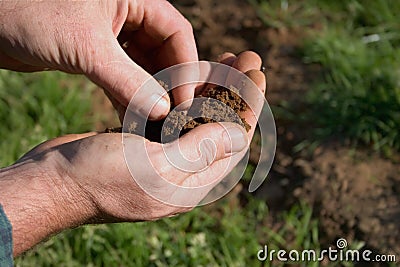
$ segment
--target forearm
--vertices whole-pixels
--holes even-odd
[[[13,244],[15,256],[27,250],[48,237],[61,231],[64,229],[73,227],[82,223],[86,220],[89,215],[86,212],[84,203],[78,199],[74,191],[73,187],[67,179],[60,179],[57,172],[49,168],[43,167],[40,161],[32,160],[28,160],[1,170],[0,171],[0,201],[9,220],[12,226]]]

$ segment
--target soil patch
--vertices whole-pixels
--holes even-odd
[[[369,249],[383,253],[400,255],[400,230],[399,226],[400,218],[400,193],[399,188],[400,180],[398,164],[368,153],[359,151],[352,151],[337,145],[333,145],[319,148],[318,153],[314,154],[312,160],[298,159],[294,162],[301,174],[306,177],[302,186],[295,189],[293,193],[296,198],[303,199],[314,207],[315,215],[319,217],[321,226],[325,233],[325,239],[331,239],[345,237],[350,244],[356,239],[364,241]]]
[[[189,110],[180,111],[171,106],[171,111],[165,119],[158,121],[146,121],[145,137],[151,141],[167,143],[177,139],[191,130],[203,124],[217,122],[232,122],[240,125],[248,131],[252,128],[241,115],[240,117],[241,112],[246,111],[248,107],[245,101],[241,98],[239,90],[232,85],[229,89],[221,86],[216,86],[205,90],[195,98],[193,104]],[[143,135],[136,127],[138,122],[133,121],[128,128],[128,133]],[[124,130],[121,127],[117,128],[106,128],[105,133],[121,132]],[[174,102],[171,94],[169,94],[172,103]]]

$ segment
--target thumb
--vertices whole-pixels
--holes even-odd
[[[136,182],[144,191],[156,199],[174,206],[193,207],[203,199],[207,194],[229,171],[237,162],[235,158],[248,146],[247,132],[240,126],[233,123],[212,123],[199,126],[174,142],[161,145],[147,141],[134,135],[126,135],[124,141],[126,162],[130,171]]]
[[[164,145],[165,157],[173,167],[188,174],[203,171],[217,161],[233,155],[244,150],[248,145],[248,138],[245,129],[238,125],[239,124],[223,122],[224,123],[212,123],[199,126],[194,129],[179,139],[169,144]]]
[[[148,73],[144,69],[138,65],[127,55],[113,35],[105,41],[103,40],[102,49],[91,59],[94,63],[92,67],[85,74],[94,82],[103,88],[116,100],[125,107],[129,107],[132,111],[152,120],[157,120],[163,118],[168,114],[170,107],[170,101],[166,92],[158,82]]]

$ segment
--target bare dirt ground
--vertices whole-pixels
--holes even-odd
[[[291,121],[277,120],[278,145],[275,163],[267,181],[256,194],[267,201],[271,209],[277,212],[300,200],[310,203],[313,207],[315,216],[319,219],[323,240],[327,245],[334,244],[335,239],[343,237],[351,244],[352,240],[361,240],[366,242],[366,247],[372,249],[377,253],[395,253],[400,257],[400,170],[398,161],[385,159],[368,151],[356,151],[346,146],[330,142],[319,146],[311,156],[307,153],[293,153],[293,147],[307,136],[311,136],[311,126],[304,125]],[[227,51],[238,53],[245,50],[254,50],[261,55],[267,71],[268,87],[267,99],[272,106],[278,105],[285,100],[299,112],[307,108],[303,103],[304,96],[314,78],[318,75],[319,66],[305,66],[295,51],[304,35],[304,29],[266,28],[257,17],[254,10],[247,1],[231,0],[220,2],[209,0],[179,0],[172,3],[192,22],[198,44],[200,58],[207,60],[215,59],[217,55]]]
[[[295,121],[287,121],[280,119],[276,121],[278,136],[278,144],[275,162],[267,180],[255,195],[266,200],[270,208],[275,214],[286,209],[295,202],[304,201],[312,205],[314,213],[314,217],[318,218],[323,243],[320,247],[327,247],[333,244],[337,238],[344,237],[350,244],[354,240],[364,240],[367,248],[371,249],[376,253],[394,253],[400,258],[400,174],[399,161],[385,159],[368,151],[358,151],[334,142],[328,142],[319,146],[312,154],[305,152],[293,153],[293,147],[305,138],[311,136],[312,125],[302,125]],[[193,24],[198,45],[200,59],[215,60],[218,55],[226,51],[237,53],[247,50],[254,50],[262,56],[268,81],[267,99],[271,106],[278,106],[282,101],[286,101],[299,112],[308,108],[304,104],[304,96],[314,78],[318,75],[319,67],[304,65],[296,52],[300,40],[305,37],[303,29],[267,28],[257,17],[254,10],[247,1],[235,0],[228,0],[221,2],[209,0],[177,0],[172,2]],[[106,126],[118,126],[110,104],[104,101],[104,98],[95,93],[95,110],[110,110],[109,115],[97,125],[98,131]],[[257,155],[251,157],[257,159]]]

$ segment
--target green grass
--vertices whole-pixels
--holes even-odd
[[[321,68],[321,73],[315,73],[317,77],[315,83],[309,91],[306,98],[307,111],[300,118],[314,128],[314,135],[297,147],[302,149],[304,144],[314,144],[328,138],[340,139],[349,142],[355,146],[365,146],[389,156],[393,151],[400,151],[400,136],[398,132],[400,125],[400,16],[400,3],[395,0],[362,1],[358,0],[321,1],[311,0],[295,1],[279,0],[249,0],[257,7],[258,15],[265,24],[271,27],[301,28],[306,37],[304,43],[300,47],[300,54],[306,64],[318,64]],[[290,113],[297,114],[286,105]]]
[[[355,144],[363,143],[378,151],[390,152],[390,149],[400,150],[400,136],[398,132],[400,125],[400,49],[395,47],[390,40],[382,40],[367,44],[360,35],[335,28],[329,28],[316,38],[307,42],[304,49],[305,61],[309,63],[319,63],[323,68],[323,74],[308,95],[308,102],[312,108],[311,112],[307,114],[307,118],[317,123],[318,127],[316,131],[317,136],[347,138]]]
[[[88,86],[93,87],[80,77],[76,76],[71,77],[61,73],[54,72],[30,74],[23,74],[0,70],[0,119],[1,123],[0,130],[0,149],[2,152],[0,155],[0,166],[3,167],[12,163],[24,153],[36,145],[48,139],[69,133],[78,133],[90,130],[92,125],[91,118],[87,115],[90,109],[90,91]]]
[[[310,39],[305,42],[303,50],[305,62],[320,64],[322,68],[322,75],[308,95],[308,102],[312,107],[312,112],[308,114],[310,120],[317,122],[318,126],[316,133],[318,137],[324,138],[333,136],[349,140],[355,145],[364,144],[387,155],[393,150],[400,151],[400,136],[398,132],[400,125],[400,20],[397,14],[400,12],[400,4],[396,1],[353,1],[340,2],[332,9],[339,11],[337,16],[327,21],[322,32],[311,35]]]
[[[269,214],[266,206],[263,202],[252,199],[245,207],[231,207],[228,202],[223,200],[212,208],[197,208],[187,214],[154,222],[89,226],[67,231],[51,239],[16,261],[16,266],[163,266],[262,266],[272,266],[270,262],[261,263],[257,258],[256,254],[264,244],[276,249],[288,249],[319,248],[318,227],[315,219],[311,219],[311,210],[308,206],[300,205],[285,213],[279,219],[286,222],[278,231],[274,231],[263,225]],[[274,262],[273,266],[283,266],[282,263]],[[313,266],[319,266],[316,262]]]
[[[113,224],[107,225],[91,225],[65,231],[49,239],[15,260],[16,266],[169,266],[262,266],[256,257],[257,252],[265,244],[277,248],[319,248],[319,242],[317,221],[311,218],[312,209],[304,205],[297,205],[290,211],[281,215],[279,221],[286,222],[273,230],[269,227],[271,217],[265,203],[249,196],[246,205],[233,204],[227,199],[222,200],[210,207],[201,207],[183,215],[154,222]],[[0,158],[2,166],[10,164],[32,147],[45,140],[63,134],[80,132],[91,130],[93,126],[93,119],[90,115],[90,96],[92,86],[79,76],[72,76],[54,72],[34,74],[21,74],[0,70],[0,117],[3,122],[0,126],[1,148]],[[268,261],[263,266],[272,266]]]

